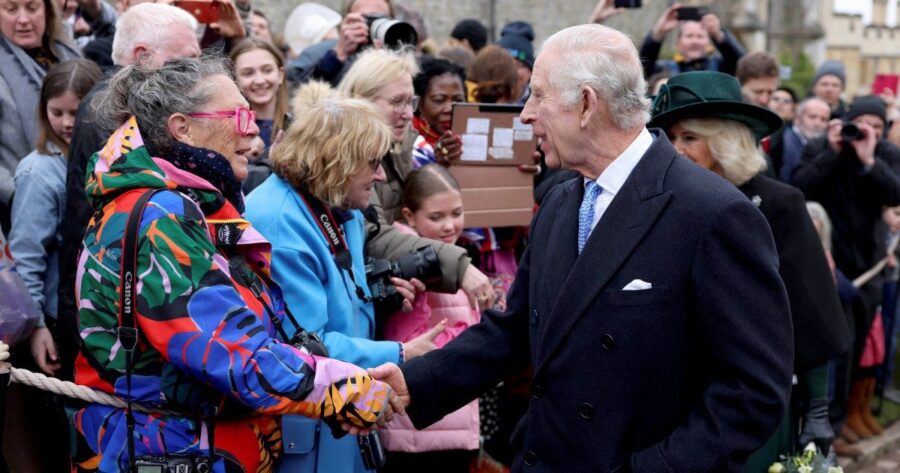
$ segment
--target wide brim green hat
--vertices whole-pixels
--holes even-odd
[[[744,124],[750,128],[756,138],[757,142],[777,131],[783,126],[783,121],[778,115],[768,109],[744,102],[740,85],[733,76],[713,71],[694,71],[676,75],[660,88],[659,94],[655,97],[652,107],[652,119],[647,126],[667,129],[676,122],[691,118],[714,118],[733,120]]]

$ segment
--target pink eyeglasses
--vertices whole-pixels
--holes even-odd
[[[221,119],[234,117],[235,121],[235,129],[238,134],[242,136],[249,135],[250,126],[255,120],[255,112],[243,106],[239,106],[232,111],[203,112],[191,113],[187,116],[194,118],[200,118]]]

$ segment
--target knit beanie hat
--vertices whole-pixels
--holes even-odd
[[[817,70],[813,82],[813,86],[821,78],[826,75],[833,75],[841,80],[842,85],[846,85],[846,76],[845,67],[842,62],[834,60],[826,60]]]
[[[533,68],[535,58],[532,42],[535,37],[533,28],[529,23],[522,21],[515,21],[505,25],[501,31],[501,37],[497,44],[505,49],[516,59],[527,65],[529,68]]]
[[[487,43],[488,32],[486,27],[482,23],[476,19],[464,19],[457,23],[451,31],[450,36],[455,39],[460,40],[467,39],[474,51],[476,52],[483,48]]]
[[[862,115],[874,115],[879,117],[883,123],[887,124],[886,113],[886,106],[884,102],[880,97],[872,95],[867,95],[855,99],[850,105],[843,119],[850,121]]]

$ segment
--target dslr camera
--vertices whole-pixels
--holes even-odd
[[[841,137],[844,142],[849,142],[861,140],[865,138],[865,132],[859,128],[857,124],[851,121],[844,121],[842,125],[841,132]]]
[[[415,278],[428,285],[440,280],[442,276],[439,259],[434,249],[430,246],[419,249],[394,261],[383,259],[366,258],[365,272],[372,299],[377,311],[383,314],[390,314],[402,308],[403,297],[391,282],[390,278],[395,277],[407,280]]]
[[[405,45],[416,45],[418,41],[418,35],[414,27],[409,23],[393,19],[383,15],[365,15],[364,17],[369,29],[369,44],[379,41],[387,47],[393,49],[398,49]]]
[[[134,462],[134,468],[137,473],[208,473],[212,471],[208,456],[180,455],[167,455],[165,456],[142,456],[137,458]]]
[[[328,353],[323,341],[321,337],[315,332],[309,332],[298,326],[296,331],[290,342],[291,345],[314,356],[327,357]]]
[[[375,431],[365,435],[358,436],[358,445],[365,470],[378,470],[385,466],[386,460],[385,453],[381,441],[379,433]]]

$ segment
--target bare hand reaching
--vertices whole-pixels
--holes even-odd
[[[437,347],[434,342],[435,338],[443,332],[447,326],[447,319],[443,319],[442,321],[419,336],[403,344],[403,349],[405,360],[409,360],[422,355],[436,349]]]
[[[465,272],[461,286],[462,290],[466,293],[473,308],[485,308],[489,307],[495,296],[493,287],[489,278],[474,266],[470,264]]]
[[[596,5],[591,16],[590,21],[592,23],[596,23],[603,24],[607,19],[625,12],[625,8],[615,7],[615,0],[599,0]]]
[[[662,42],[667,34],[673,30],[678,26],[677,11],[681,8],[682,4],[676,3],[666,9],[663,14],[659,18],[651,31],[651,36],[654,41],[658,42]]]

